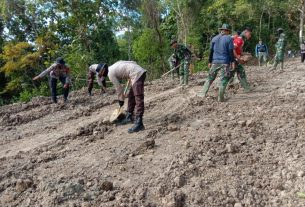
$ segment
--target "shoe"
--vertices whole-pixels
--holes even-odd
[[[132,113],[128,112],[127,113],[125,119],[124,119],[118,124],[121,125],[126,125],[132,123],[133,123]]]
[[[137,117],[134,125],[132,128],[128,129],[128,133],[135,133],[140,131],[145,130],[145,128],[143,124],[142,117]]]

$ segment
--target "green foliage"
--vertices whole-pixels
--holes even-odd
[[[32,77],[51,65],[58,56],[64,57],[72,72],[74,89],[82,87],[86,84],[85,80],[89,64],[104,62],[111,64],[118,60],[135,60],[149,71],[149,78],[157,78],[168,69],[167,59],[172,52],[168,42],[173,38],[177,38],[179,42],[190,47],[196,56],[194,63],[194,71],[207,70],[207,60],[211,38],[218,33],[218,27],[225,23],[230,23],[234,31],[241,30],[247,26],[253,27],[253,38],[245,44],[245,50],[252,53],[260,37],[268,45],[270,52],[274,53],[274,44],[277,39],[276,30],[279,26],[284,28],[288,40],[287,49],[294,50],[299,50],[298,34],[299,28],[300,0],[220,0],[216,1],[208,0],[111,0],[99,1],[95,0],[73,1],[62,0],[58,1],[39,0],[35,1],[23,0],[1,0],[0,6],[0,104],[18,100],[27,101],[38,95],[49,95],[48,84],[44,81],[33,83]]]

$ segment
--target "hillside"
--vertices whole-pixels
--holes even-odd
[[[156,207],[179,207],[226,206],[230,207],[255,206],[305,206],[300,193],[305,192],[305,120],[305,66],[297,60],[286,63],[285,72],[276,71],[270,72],[264,68],[248,67],[247,72],[254,91],[246,94],[235,84],[228,89],[228,102],[218,103],[216,99],[216,83],[211,90],[207,99],[196,97],[196,93],[201,89],[206,73],[197,74],[192,77],[191,86],[186,89],[182,89],[168,79],[146,82],[146,109],[144,120],[146,130],[137,134],[127,134],[128,126],[108,125],[102,121],[108,117],[117,106],[115,94],[104,98],[96,94],[92,97],[87,97],[85,89],[72,93],[68,104],[53,105],[48,98],[38,98],[26,104],[21,103],[0,107],[0,206],[20,206],[24,207],[45,206],[93,207],[97,206]]]

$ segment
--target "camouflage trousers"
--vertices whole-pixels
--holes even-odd
[[[227,86],[231,76],[230,73],[230,68],[228,64],[212,64],[212,65],[210,69],[208,77],[204,85],[203,90],[202,92],[205,97],[211,85],[216,78],[219,71],[221,72],[220,77],[221,81],[220,82],[218,98],[219,101],[224,101],[224,97],[226,86]]]
[[[276,55],[274,60],[273,69],[276,69],[279,63],[281,63],[281,68],[283,71],[284,67],[284,51],[278,51],[277,50]]]
[[[181,65],[179,69],[180,83],[180,85],[188,85],[189,75],[190,60],[183,60],[182,62],[181,60]]]
[[[232,71],[231,72],[231,76],[230,81],[234,81],[233,80],[236,73],[241,85],[244,89],[244,90],[248,92],[250,89],[249,82],[248,84],[246,73],[243,65],[241,64],[237,64],[235,69]]]

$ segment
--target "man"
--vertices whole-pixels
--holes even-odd
[[[88,93],[90,97],[92,94],[93,85],[94,81],[94,77],[96,76],[97,82],[98,84],[101,88],[101,94],[106,94],[106,78],[108,74],[108,65],[104,63],[100,63],[102,64],[94,64],[89,67],[88,76]]]
[[[301,62],[304,63],[305,57],[305,40],[301,45]]]
[[[220,34],[216,36],[212,39],[209,58],[209,67],[210,69],[208,77],[203,87],[203,91],[197,95],[201,97],[205,97],[211,85],[216,78],[219,71],[221,71],[221,80],[220,84],[219,89],[218,101],[223,102],[224,100],[224,96],[226,87],[231,77],[230,72],[230,67],[235,68],[233,49],[234,49],[233,40],[229,35],[232,32],[228,24],[223,24],[221,28],[219,28]]]
[[[279,28],[277,31],[279,38],[275,46],[276,48],[276,55],[275,55],[273,68],[270,70],[274,70],[276,69],[278,64],[281,63],[281,69],[283,72],[284,66],[284,61],[285,49],[286,43],[284,31],[282,28]]]
[[[265,62],[267,67],[267,65],[268,49],[266,45],[264,44],[263,43],[261,39],[260,39],[258,44],[256,46],[255,52],[256,56],[258,59],[259,67],[261,67],[262,63]]]
[[[176,56],[175,58],[175,54],[173,54],[169,57],[168,62],[170,66],[171,71],[172,70],[171,73],[171,79],[174,80],[174,74],[176,71],[178,78],[179,76],[179,68],[176,68],[178,65],[178,62]],[[175,68],[177,69],[173,70]]]
[[[42,72],[37,76],[33,78],[33,80],[37,80],[43,77],[48,74],[49,74],[50,78],[50,83],[52,99],[54,103],[57,103],[57,80],[58,80],[62,83],[63,87],[64,102],[66,102],[68,97],[69,91],[69,87],[71,82],[70,77],[70,70],[65,64],[65,62],[63,58],[59,57],[54,64]]]
[[[245,92],[249,92],[250,90],[250,86],[247,80],[247,78],[245,70],[243,64],[245,63],[243,59],[242,60],[243,48],[245,41],[251,39],[252,28],[245,28],[245,30],[239,36],[238,34],[233,37],[234,49],[234,55],[236,67],[235,70],[232,71],[231,76],[232,80],[234,78],[235,74],[236,73],[241,85],[244,89]]]
[[[109,67],[109,72],[108,76],[110,80],[114,85],[118,94],[119,102],[119,106],[123,108],[124,102],[124,88],[121,86],[120,81],[125,80],[129,80],[131,87],[128,96],[128,105],[126,118],[120,124],[127,124],[133,122],[133,114],[135,115],[136,119],[133,127],[127,130],[130,133],[138,132],[145,129],[143,124],[144,106],[144,84],[146,77],[146,70],[144,69],[135,62],[131,61],[119,61]]]
[[[180,85],[184,85],[187,86],[188,84],[189,73],[189,69],[191,58],[191,52],[186,46],[177,43],[177,40],[172,40],[170,45],[174,50],[174,54],[173,54],[176,59],[176,65],[177,65],[181,64],[179,73],[180,77]]]

